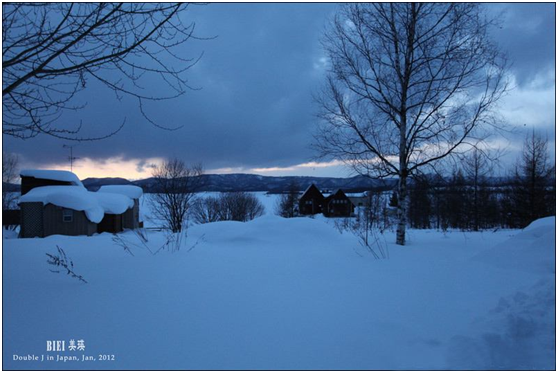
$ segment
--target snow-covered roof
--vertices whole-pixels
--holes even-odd
[[[89,192],[85,188],[78,186],[46,186],[33,189],[20,198],[20,203],[31,202],[41,202],[43,205],[50,204],[78,211],[83,211],[91,222],[98,223],[103,219],[105,213],[114,214],[121,214],[134,205],[133,200],[125,195],[119,194],[99,193]]]
[[[105,193],[96,193],[90,192],[97,200],[99,204],[103,209],[105,213],[114,214],[121,214],[130,208],[134,206],[133,200],[129,197],[125,195],[121,194]]]
[[[82,183],[77,176],[73,173],[68,171],[56,170],[45,170],[27,169],[22,171],[21,169],[20,176],[25,177],[32,177],[42,179],[53,180],[60,181],[69,182],[75,185],[83,187]]]
[[[142,196],[143,192],[142,188],[137,186],[131,185],[106,185],[99,188],[98,193],[102,193],[121,194],[133,199],[138,199]]]

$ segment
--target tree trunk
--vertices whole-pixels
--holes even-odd
[[[397,209],[398,222],[396,236],[396,244],[401,245],[405,245],[405,237],[407,218],[407,175],[401,175],[399,179],[398,194],[399,192],[399,201]]]

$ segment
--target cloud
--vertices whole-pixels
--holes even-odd
[[[194,57],[204,51],[203,59],[188,72],[189,84],[203,89],[189,92],[178,100],[146,103],[145,110],[152,119],[166,127],[184,126],[176,131],[166,131],[153,127],[140,115],[136,101],[125,97],[120,101],[92,80],[76,99],[89,105],[82,111],[68,113],[60,119],[60,125],[71,127],[83,120],[83,136],[97,136],[109,133],[126,120],[125,128],[116,135],[100,142],[80,143],[74,147],[74,155],[100,164],[109,160],[122,164],[123,169],[114,168],[112,176],[149,174],[149,160],[178,157],[189,163],[202,162],[207,170],[228,170],[259,171],[269,174],[282,174],[290,172],[329,172],[333,175],[345,175],[351,172],[339,165],[304,167],[315,156],[310,147],[313,132],[317,124],[317,108],[311,96],[323,85],[329,63],[319,42],[328,19],[336,12],[337,4],[236,4],[219,3],[193,8],[186,18],[196,22],[198,35],[206,37],[217,36],[214,40],[191,40],[183,45]],[[555,37],[554,4],[492,4],[490,10],[496,12],[506,10],[501,27],[493,36],[514,62],[510,73],[514,76],[516,88],[502,103],[503,117],[521,126],[525,123],[548,128],[550,137],[554,135],[554,55]],[[69,151],[61,146],[69,142],[43,136],[25,141],[4,137],[4,149],[20,154],[29,164],[66,166]],[[162,89],[166,86],[153,82],[145,90]]]

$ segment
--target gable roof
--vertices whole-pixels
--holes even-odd
[[[303,198],[308,194],[312,193],[316,193],[323,198],[323,195],[316,185],[312,183],[305,191],[300,198],[302,199]]]
[[[344,199],[349,200],[354,206],[354,204],[348,196],[340,189],[339,188],[336,192],[330,195],[324,199],[324,203],[329,203],[332,199],[336,198],[337,199]]]

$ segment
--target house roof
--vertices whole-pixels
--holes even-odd
[[[49,203],[58,206],[78,211],[83,211],[91,222],[98,223],[102,220],[105,214],[122,214],[134,205],[133,199],[123,194],[101,193],[89,192],[84,187],[78,186],[45,186],[34,188],[20,198],[20,203],[35,202],[39,202],[45,205]]]
[[[304,192],[301,197],[302,198],[307,194],[313,191],[316,192],[323,197],[323,195],[319,189],[318,189],[316,185],[312,183]]]
[[[354,206],[354,204],[348,196],[340,189],[338,189],[332,194],[325,198],[324,201],[325,203],[329,203],[332,199],[337,198],[343,198],[349,200]]]
[[[22,177],[31,177],[41,179],[54,180],[59,181],[68,182],[74,185],[83,187],[83,185],[79,178],[73,173],[68,171],[58,170],[44,170],[28,169],[24,169],[26,170],[21,170],[20,175]]]

